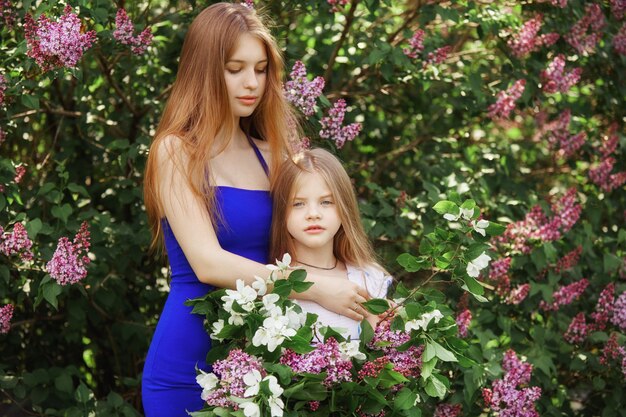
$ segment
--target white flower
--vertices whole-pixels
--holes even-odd
[[[485,230],[489,225],[489,221],[485,220],[478,220],[477,222],[473,221],[470,223],[471,225],[477,233],[481,234],[483,237],[487,235],[486,234]]]
[[[291,306],[286,309],[285,315],[288,320],[287,326],[292,329],[298,330],[300,328],[305,324],[306,320],[306,313],[304,312],[299,313],[294,310],[294,306]]]
[[[258,328],[254,335],[252,340],[252,344],[256,347],[263,345],[267,345],[269,341],[270,335],[268,331],[263,327],[259,327],[261,328]]]
[[[460,211],[458,215],[455,215],[450,213],[446,213],[443,215],[444,219],[448,220],[449,221],[455,221],[460,220],[458,219],[462,217],[466,220],[471,220],[472,217],[474,213],[474,209],[468,209],[460,208]]]
[[[263,380],[268,382],[270,391],[274,397],[279,397],[284,392],[283,388],[279,385],[277,380],[275,376],[271,375],[267,375]]]
[[[261,296],[265,295],[267,291],[267,286],[266,281],[265,279],[258,276],[254,276],[255,280],[256,281],[251,284],[253,289],[254,288],[257,292],[259,296]]]
[[[247,387],[246,391],[244,393],[244,397],[249,397],[257,395],[259,391],[260,384],[262,377],[259,371],[254,369],[248,373],[242,378]]]
[[[487,267],[491,258],[483,251],[477,258],[469,262],[466,269],[467,274],[471,277],[475,278],[479,276],[481,270]]]
[[[205,401],[210,393],[215,389],[219,380],[215,374],[211,373],[207,373],[200,369],[200,374],[196,376],[196,381],[203,389],[201,396],[202,400]]]
[[[268,399],[268,403],[270,407],[271,415],[271,417],[282,417],[283,415],[283,411],[284,405],[283,400],[277,397],[269,397]]]
[[[434,319],[436,325],[443,316],[441,312],[437,309],[436,309],[431,312],[428,312],[421,315],[419,319],[411,320],[405,323],[405,331],[408,332],[412,330],[417,330],[421,329],[425,331],[429,325],[430,321]]]
[[[264,295],[262,299],[263,305],[263,309],[270,315],[268,316],[273,316],[282,315],[282,311],[275,303],[280,299],[279,295],[274,293]]]
[[[237,302],[244,310],[249,312],[254,309],[254,302],[257,297],[257,293],[254,288],[247,286],[243,280],[237,280],[236,283],[237,290],[226,290],[226,295],[221,298],[224,303],[224,309],[230,313],[232,310],[232,303]]]
[[[366,360],[366,355],[358,350],[359,345],[359,341],[351,341],[349,342],[342,342],[339,344],[339,348],[341,356],[341,359],[345,361],[354,358],[358,360]]]
[[[241,314],[237,313],[233,311],[228,319],[228,323],[231,325],[239,326],[243,326],[244,322],[244,316]]]
[[[291,262],[291,257],[288,252],[283,255],[283,257],[281,261],[280,262],[277,258],[276,261],[276,265],[270,264],[266,265],[266,269],[267,268],[272,271],[283,271],[289,269]]]
[[[219,320],[213,323],[212,326],[212,331],[210,334],[210,338],[214,340],[222,341],[223,339],[222,338],[218,338],[217,335],[221,332],[224,327],[225,323],[223,319],[219,319]]]
[[[240,404],[240,408],[243,408],[244,415],[247,417],[261,417],[259,406],[255,403],[251,402],[248,402]]]

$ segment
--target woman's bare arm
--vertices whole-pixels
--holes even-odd
[[[241,279],[250,285],[254,280],[254,276],[268,278],[270,271],[262,264],[224,250],[220,245],[213,226],[202,200],[195,196],[187,184],[184,172],[177,168],[172,156],[179,158],[178,164],[182,167],[187,166],[179,138],[167,137],[158,149],[159,179],[161,202],[169,225],[198,279],[202,282],[222,288],[235,288],[237,279]],[[308,279],[316,284],[304,293],[294,294],[294,298],[312,300],[330,310],[360,321],[364,316],[353,311],[351,307],[369,298],[368,293],[359,286],[346,280],[333,280],[312,274]]]

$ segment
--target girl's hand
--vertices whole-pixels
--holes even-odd
[[[308,292],[310,300],[316,302],[326,309],[360,322],[369,313],[359,304],[371,299],[366,289],[346,279],[340,279],[318,275],[310,274],[306,279],[315,283]]]

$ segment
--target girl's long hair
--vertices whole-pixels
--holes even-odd
[[[283,60],[276,42],[254,10],[240,4],[218,3],[203,10],[193,21],[184,40],[176,79],[151,146],[145,173],[144,193],[145,205],[153,235],[152,248],[160,241],[162,229],[161,220],[164,216],[159,184],[158,151],[166,148],[162,142],[169,134],[178,137],[182,144],[180,152],[184,152],[186,162],[179,156],[168,150],[176,168],[185,175],[188,184],[195,195],[204,201],[209,216],[214,225],[219,216],[215,203],[214,189],[210,185],[211,173],[208,169],[211,158],[215,156],[214,144],[217,137],[226,138],[232,137],[236,129],[224,79],[225,64],[233,52],[241,35],[249,34],[257,38],[264,44],[268,60],[265,91],[258,106],[250,117],[240,119],[240,125],[247,134],[253,133],[270,144],[271,167],[277,167],[290,152],[289,137],[297,123],[292,110],[282,94]],[[270,178],[274,177],[272,169]]]
[[[287,229],[287,220],[296,191],[296,185],[299,177],[304,173],[315,173],[320,175],[325,181],[331,192],[341,220],[341,226],[334,238],[334,255],[342,262],[360,267],[366,267],[376,263],[376,258],[371,244],[364,230],[361,220],[354,188],[347,173],[338,159],[329,152],[323,149],[310,149],[295,155],[293,159],[287,159],[280,166],[271,190],[273,203],[272,237],[270,259],[281,259],[284,253],[288,253],[297,259],[293,239]]]

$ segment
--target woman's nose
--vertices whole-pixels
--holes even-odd
[[[247,71],[246,76],[244,82],[244,87],[250,89],[255,89],[258,87],[259,83],[257,78],[257,74],[255,69],[251,69],[253,70]]]

